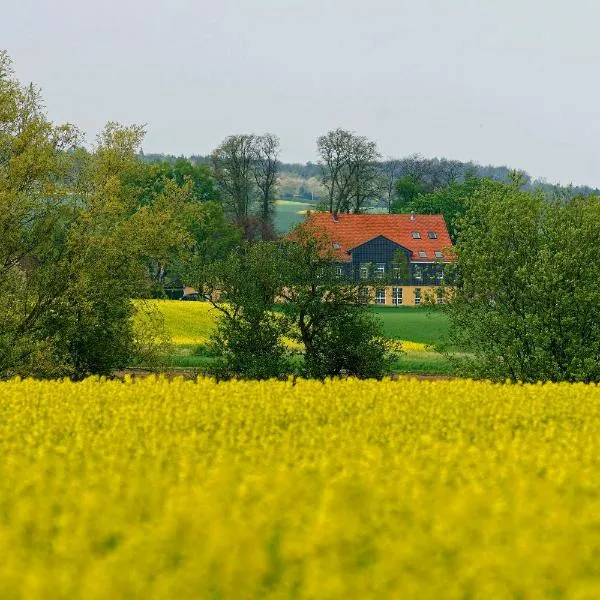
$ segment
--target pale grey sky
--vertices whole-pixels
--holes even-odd
[[[598,153],[600,136],[600,0],[170,0],[13,0],[4,3],[0,25],[0,45],[11,54],[19,80],[39,84],[50,116],[56,122],[70,121],[81,127],[91,141],[107,120],[148,125],[144,151],[206,155],[229,133],[271,131],[281,137],[284,161],[315,161],[315,138],[339,125],[376,140],[383,155],[400,157],[415,153],[523,168],[550,181],[600,186]]]

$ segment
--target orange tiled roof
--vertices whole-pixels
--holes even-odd
[[[410,260],[423,262],[441,260],[447,262],[451,259],[448,251],[452,244],[443,215],[375,214],[338,214],[335,221],[331,213],[319,212],[310,212],[305,222],[308,226],[322,229],[332,243],[334,251],[340,261],[351,261],[349,251],[378,236],[383,236],[413,252]],[[435,232],[437,239],[429,239],[428,232]],[[442,260],[434,255],[436,251],[444,253]],[[420,239],[413,239],[413,232],[420,233]],[[425,257],[420,256],[419,252],[425,252]]]

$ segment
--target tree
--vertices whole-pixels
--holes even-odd
[[[366,200],[376,195],[376,162],[379,156],[375,143],[363,136],[359,136],[352,132],[338,128],[317,139],[317,146],[322,172],[322,181],[327,190],[327,209],[335,216],[340,212],[352,212],[359,213],[363,207]]]
[[[0,53],[0,378],[13,375],[68,376],[79,379],[91,373],[106,374],[127,364],[137,351],[132,319],[135,310],[130,298],[146,281],[128,221],[134,211],[131,197],[122,184],[121,175],[134,164],[143,133],[141,126],[125,128],[110,122],[100,136],[93,154],[80,149],[81,138],[73,126],[52,126],[43,112],[38,91],[32,86],[22,86],[15,77],[7,53]]]
[[[281,245],[280,252],[282,259],[278,270],[285,274],[284,284],[278,294],[283,299],[281,309],[293,326],[290,335],[302,343],[304,350],[304,361],[303,374],[310,377],[321,378],[346,374],[359,377],[381,377],[389,367],[386,349],[381,339],[381,322],[369,311],[367,302],[360,286],[356,283],[340,279],[337,274],[330,241],[318,231],[313,231],[306,227],[296,228],[292,240]]]
[[[267,379],[287,376],[291,369],[288,354],[282,340],[286,325],[271,311],[280,283],[280,275],[277,271],[277,264],[272,258],[275,245],[266,241],[254,244],[246,244],[231,252],[226,259],[210,264],[200,277],[208,301],[220,312],[220,318],[211,342],[218,357],[213,373],[220,378],[238,377],[252,379]]]
[[[260,201],[260,214],[259,218],[261,235],[262,240],[269,240],[275,237],[273,221],[274,196],[278,181],[279,165],[278,159],[280,142],[278,136],[268,133],[261,136],[257,136],[255,140],[254,178],[259,191]]]
[[[256,198],[254,174],[254,168],[256,153],[256,136],[249,134],[242,134],[228,136],[212,154],[213,171],[226,213],[230,216],[234,223],[245,231],[247,239],[252,239],[254,235],[254,223],[251,217],[251,208]]]
[[[387,159],[379,164],[377,169],[378,185],[380,193],[385,203],[388,213],[392,213],[392,202],[393,202],[396,190],[396,184],[401,172],[401,162],[397,159]]]
[[[600,381],[600,291],[598,284],[600,257],[597,247],[600,236],[600,197],[576,198],[568,202],[547,202],[541,193],[531,194],[520,190],[518,180],[509,185],[485,180],[468,201],[466,214],[459,221],[459,233],[456,248],[455,293],[449,309],[454,328],[454,341],[473,357],[468,366],[474,374],[500,380],[507,378],[517,381]]]
[[[400,192],[400,179],[399,184],[398,204],[393,205],[397,208],[402,207],[403,212],[413,212],[417,214],[443,214],[451,239],[455,242],[458,234],[457,225],[458,220],[465,212],[469,198],[475,194],[482,184],[482,180],[467,175],[462,183],[454,182],[445,187],[441,187],[430,193],[407,193],[411,183],[403,185]],[[400,204],[401,193],[406,194]]]
[[[380,322],[370,313],[358,286],[339,280],[328,253],[329,243],[299,228],[292,240],[276,242],[259,242],[233,254],[225,261],[212,267],[207,290],[209,300],[223,315],[214,340],[216,348],[221,348],[220,373],[253,378],[262,378],[287,375],[292,369],[282,341],[283,335],[296,340],[304,347],[302,373],[306,376],[320,378],[345,374],[363,377],[381,377],[387,369],[387,353],[381,338]],[[277,314],[272,311],[277,298]]]
[[[412,175],[406,175],[396,181],[395,188],[395,198],[392,202],[391,207],[391,213],[404,213],[409,211],[411,204],[419,195],[425,191],[425,186]]]

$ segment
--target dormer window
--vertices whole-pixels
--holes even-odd
[[[425,251],[421,250],[420,252],[419,250],[419,257],[422,258],[427,258],[427,253]]]
[[[437,233],[434,231],[429,231],[428,234],[428,238],[431,239],[437,239]]]
[[[413,231],[412,234],[412,238],[415,239],[421,239],[421,237],[420,232],[416,231]]]
[[[336,251],[337,250],[341,249],[341,245],[340,244],[336,242],[337,243],[333,243],[333,247]]]
[[[435,257],[438,258],[443,258],[443,253],[440,251],[435,251]]]

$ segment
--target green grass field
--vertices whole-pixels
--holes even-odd
[[[275,229],[280,234],[286,233],[296,225],[304,220],[305,216],[304,211],[309,210],[314,210],[315,205],[308,202],[293,201],[285,200],[275,200]]]
[[[400,339],[429,344],[439,344],[446,341],[450,326],[448,318],[441,310],[422,307],[371,307],[371,311],[377,315],[382,320],[384,336],[394,339]]]

